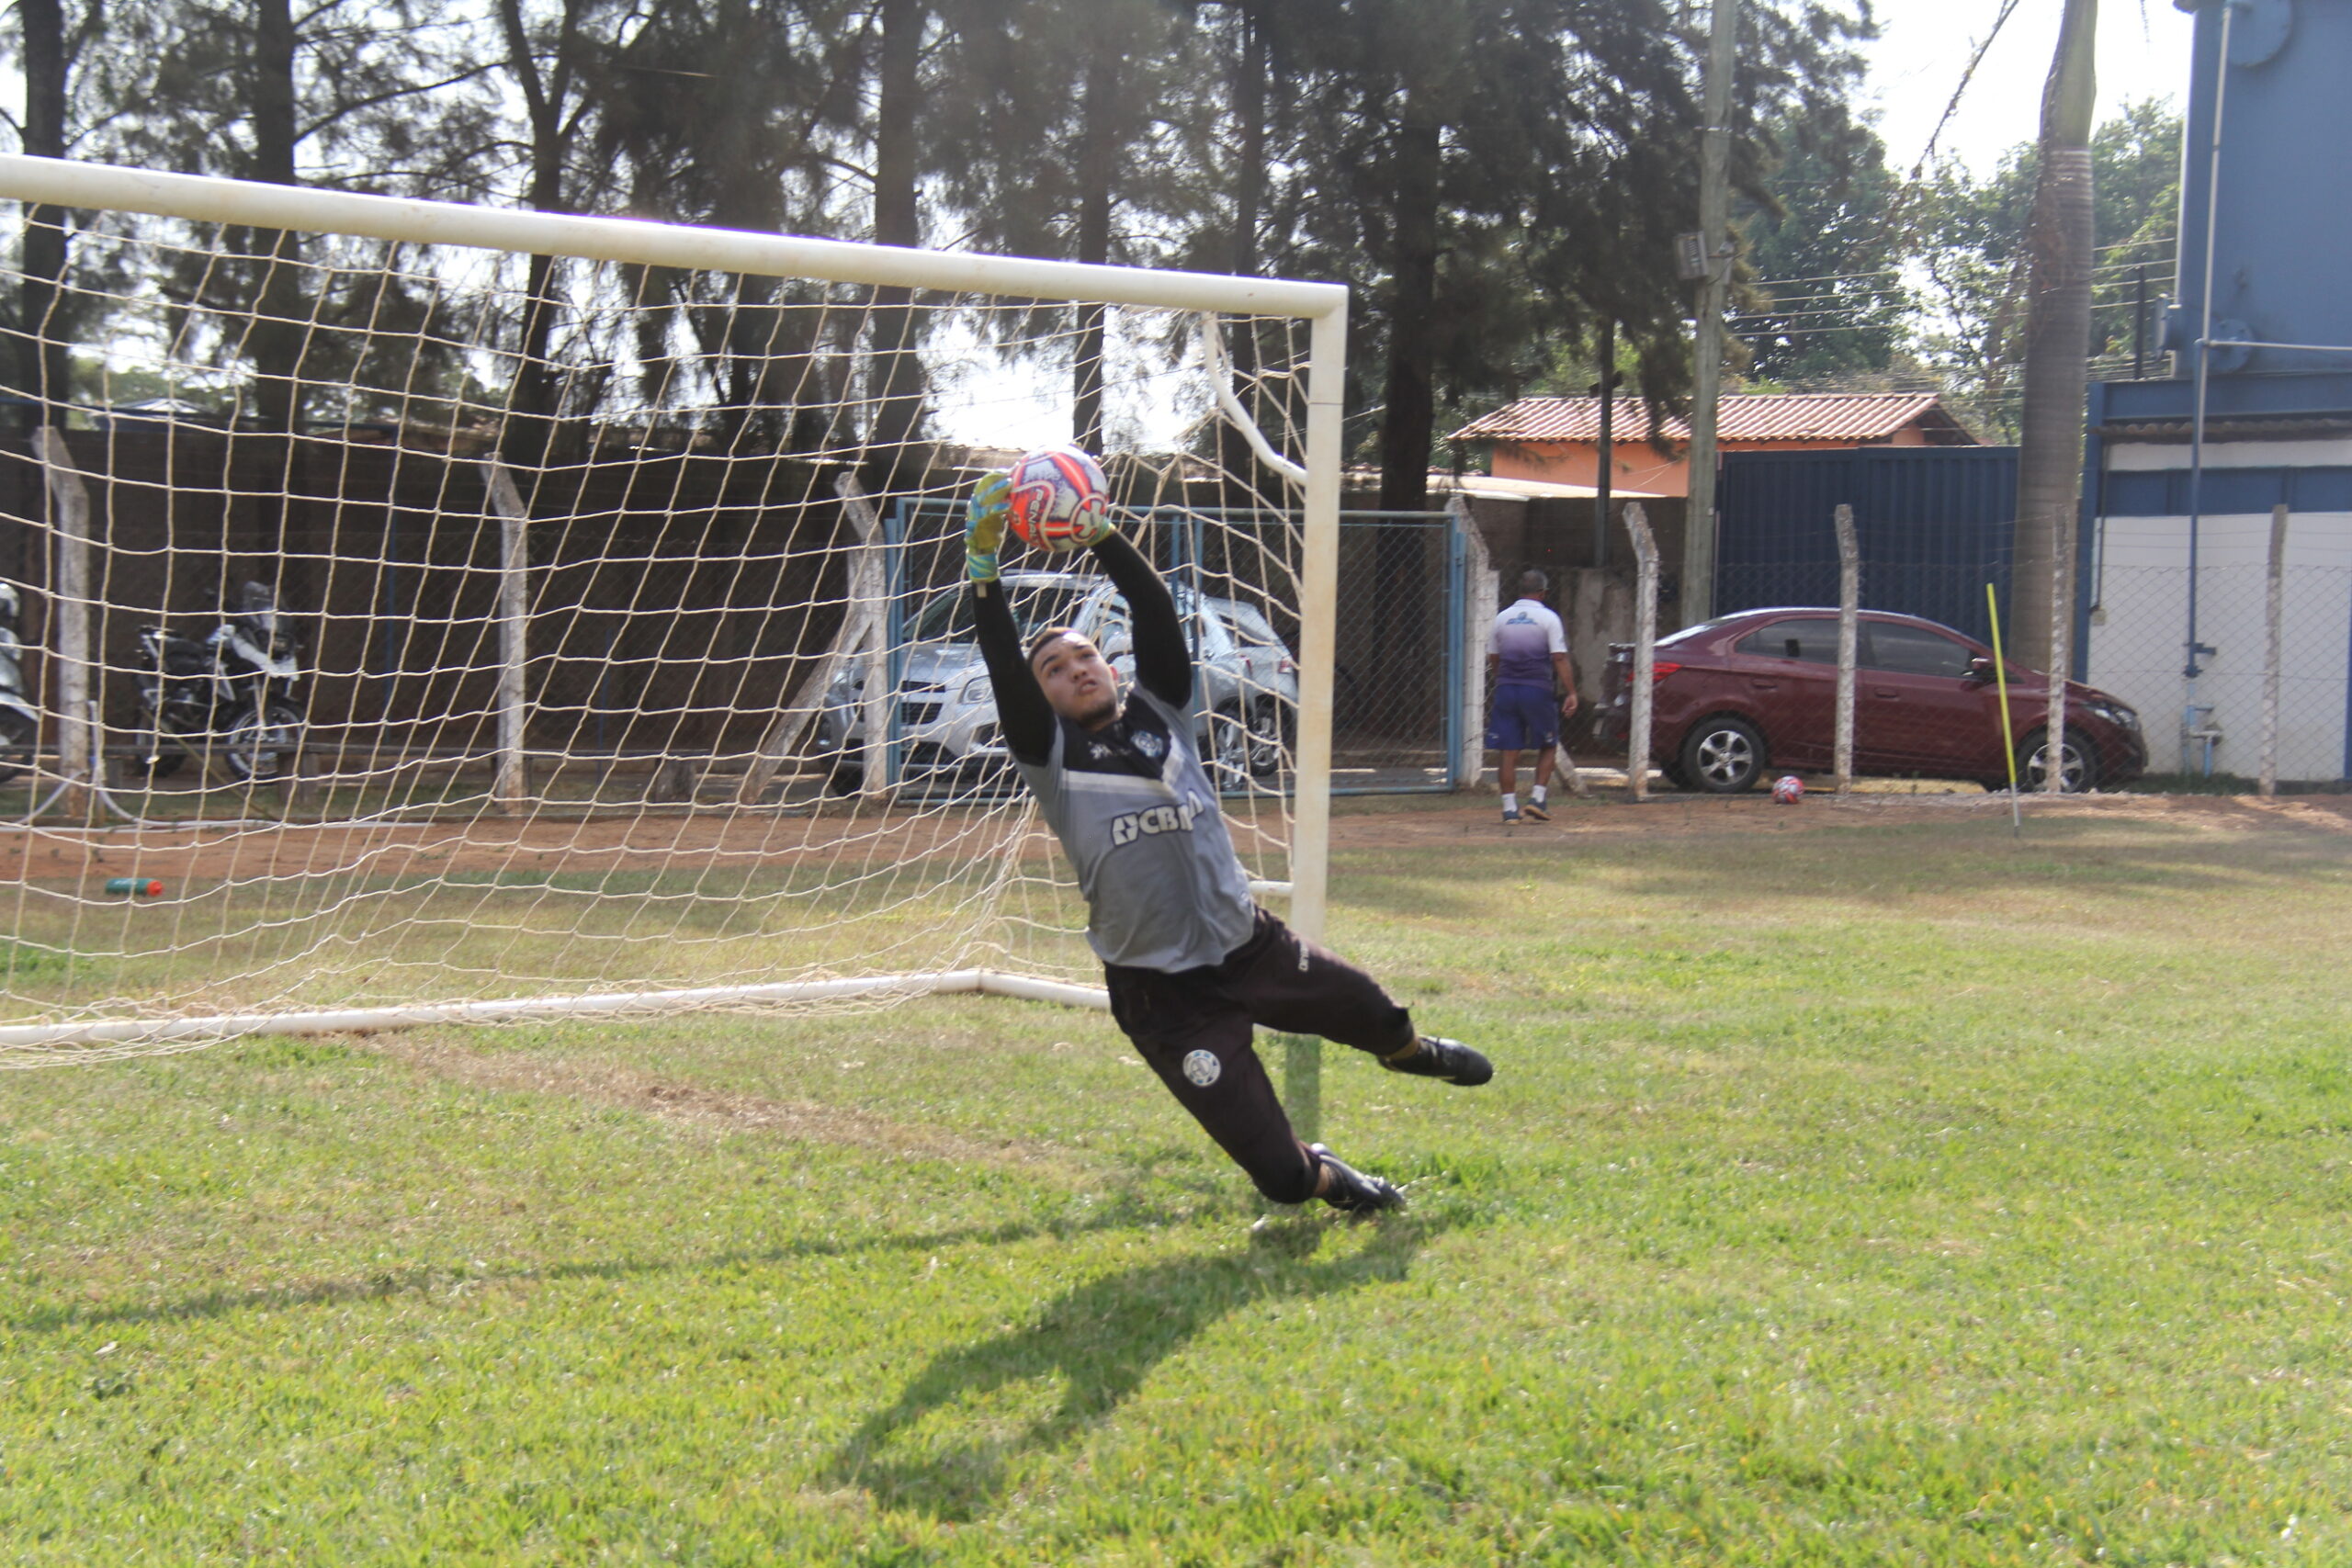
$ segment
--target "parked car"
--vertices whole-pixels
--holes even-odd
[[[1652,759],[1680,787],[1722,794],[1744,791],[1770,772],[1822,772],[1834,766],[1838,642],[1836,610],[1792,607],[1742,612],[1688,627],[1656,643]],[[2006,789],[2008,779],[1992,649],[1956,630],[1916,616],[1863,610],[1858,626],[1854,772],[1860,775],[1957,778]],[[2073,791],[2126,783],[2145,769],[2147,754],[2137,714],[2108,693],[2069,682],[2062,787]],[[2047,676],[2011,663],[2006,672],[2019,784],[2039,789],[2046,762]],[[1632,645],[1614,644],[1606,669],[1595,734],[1605,742],[1624,743],[1630,733]]]
[[[1275,776],[1295,722],[1298,695],[1295,660],[1261,608],[1245,602],[1197,593],[1179,584],[1172,591],[1194,643],[1203,720],[1200,746],[1220,784],[1230,788]],[[907,624],[895,715],[901,781],[913,784],[973,782],[1004,767],[1009,758],[1000,736],[990,679],[975,638],[967,593],[960,584],[934,594]],[[1093,639],[1125,679],[1133,679],[1134,660],[1125,604],[1107,579],[1081,572],[1008,572],[1002,581],[1023,636],[1039,626],[1069,625]],[[834,786],[847,790],[862,784],[865,669],[856,664],[836,672],[816,727],[816,751],[831,760]]]

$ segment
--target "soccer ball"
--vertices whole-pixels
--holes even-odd
[[[1771,795],[1774,801],[1781,804],[1794,804],[1802,800],[1805,789],[1801,779],[1794,775],[1782,775],[1772,786]]]
[[[1025,453],[1008,469],[1010,529],[1028,545],[1051,550],[1076,548],[1102,528],[1110,504],[1109,488],[1103,470],[1091,456],[1074,446],[1057,446]]]

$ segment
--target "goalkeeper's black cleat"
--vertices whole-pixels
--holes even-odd
[[[1382,1066],[1391,1071],[1436,1077],[1464,1087],[1484,1085],[1494,1076],[1491,1064],[1481,1053],[1457,1041],[1437,1036],[1421,1036],[1410,1053],[1381,1057]]]
[[[1329,1172],[1331,1179],[1329,1190],[1321,1194],[1323,1201],[1340,1212],[1355,1214],[1401,1210],[1407,1205],[1403,1192],[1394,1184],[1382,1178],[1359,1172],[1333,1155],[1325,1145],[1309,1145],[1322,1169]]]

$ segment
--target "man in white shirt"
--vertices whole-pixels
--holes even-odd
[[[1523,815],[1536,821],[1548,821],[1547,796],[1559,720],[1576,713],[1578,704],[1561,618],[1542,602],[1549,581],[1544,572],[1531,568],[1520,579],[1520,598],[1498,613],[1490,634],[1487,671],[1494,686],[1486,744],[1498,752],[1503,822],[1517,823],[1523,814],[1516,792],[1518,752],[1535,750],[1535,782]],[[1555,678],[1565,695],[1555,713]]]

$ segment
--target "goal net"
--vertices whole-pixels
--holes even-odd
[[[237,1034],[723,1008],[871,1009],[947,989],[1093,998],[1081,901],[1006,761],[961,591],[963,495],[1016,452],[1097,426],[1122,525],[1173,585],[1196,656],[1204,744],[1250,874],[1312,935],[1321,920],[1345,291],[1334,287],[990,258],[409,201],[0,157],[0,196],[19,204],[5,259],[0,421],[0,843],[11,907],[0,952],[0,1066],[181,1049]],[[1125,608],[1086,556],[1006,552],[1017,615],[1080,626],[1121,658]]]

